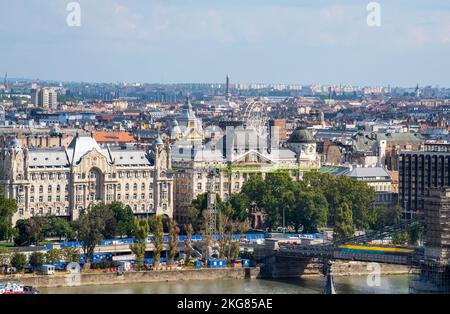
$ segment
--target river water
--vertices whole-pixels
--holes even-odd
[[[324,277],[313,278],[276,280],[261,280],[257,279],[249,280],[214,280],[163,282],[109,285],[57,288],[43,288],[39,289],[41,293],[46,294],[315,294],[322,293],[324,285]],[[409,276],[405,275],[381,276],[381,281],[379,286],[369,286],[367,282],[367,276],[349,276],[335,277],[335,284],[337,292],[343,294],[404,294],[409,293]]]

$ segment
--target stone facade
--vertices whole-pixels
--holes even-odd
[[[9,145],[0,151],[0,169],[1,179],[0,183],[6,196],[17,201],[18,209],[12,220],[14,225],[19,219],[25,219],[35,216],[53,215],[73,220],[78,219],[81,210],[89,209],[95,203],[109,203],[118,201],[130,206],[136,215],[150,215],[155,214],[173,217],[173,180],[170,173],[171,165],[171,150],[159,138],[148,152],[136,149],[108,148],[101,148],[92,137],[76,136],[68,147],[46,148],[34,148],[22,147],[18,140],[12,140]]]

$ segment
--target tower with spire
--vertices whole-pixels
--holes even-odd
[[[419,84],[417,84],[415,91],[415,96],[417,99],[420,98],[420,91]]]
[[[228,74],[226,77],[226,100],[229,101],[231,100],[231,96],[233,95],[231,95],[230,82],[230,78]]]

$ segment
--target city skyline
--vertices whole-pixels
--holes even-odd
[[[316,1],[312,4],[305,1],[205,1],[128,1],[114,0],[78,1],[81,9],[81,27],[69,27],[66,23],[68,1],[18,1],[8,3],[8,10],[16,13],[6,16],[0,23],[0,30],[2,34],[0,58],[5,61],[0,67],[0,73],[8,72],[11,77],[34,77],[43,80],[90,82],[130,82],[181,83],[222,82],[225,74],[229,74],[233,82],[302,85],[319,84],[326,85],[389,86],[409,87],[430,85],[444,87],[448,82],[446,74],[450,69],[450,4],[437,0],[424,2],[418,1],[379,2],[381,9],[381,27],[370,27],[367,23],[367,4],[371,1]]]

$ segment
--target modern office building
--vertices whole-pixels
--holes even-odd
[[[399,160],[399,202],[404,210],[404,217],[408,219],[413,218],[415,214],[423,209],[420,199],[426,194],[428,189],[441,187],[450,186],[450,146],[448,145],[425,145],[425,151],[413,151],[401,153]]]

